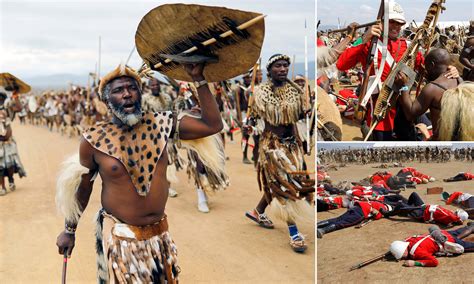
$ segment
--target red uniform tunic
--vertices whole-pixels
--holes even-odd
[[[371,210],[374,209],[380,211],[381,208],[388,210],[388,206],[385,204],[381,202],[377,201],[355,201],[354,205],[360,206],[362,210],[365,218],[367,219],[370,218],[374,218],[372,219],[377,220],[383,217],[383,215],[379,212],[374,216],[372,216]]]
[[[468,180],[470,180],[474,179],[474,174],[468,173],[464,173],[464,177]]]
[[[377,185],[383,187],[387,189],[391,189],[390,188],[387,184],[388,179],[392,176],[390,173],[377,173],[373,175],[372,176],[370,180],[372,184]]]
[[[407,167],[401,170],[401,171],[405,173],[406,172],[410,172],[412,175],[421,179],[425,179],[429,180],[431,177],[427,175],[417,171],[417,170],[411,167]]]
[[[354,186],[351,191],[351,195],[353,199],[358,200],[369,200],[367,199],[383,201],[384,197],[380,195],[375,191],[373,191],[371,186]]]
[[[338,105],[347,106],[346,110],[343,113],[344,117],[346,117],[350,119],[352,118],[355,111],[353,105],[350,105],[345,101],[338,97],[336,101],[337,106]],[[352,89],[343,89],[339,91],[339,95],[341,96],[348,101],[349,100],[357,101],[359,99],[358,98],[355,93]]]
[[[422,184],[423,182],[423,180],[421,178],[412,176],[413,177],[411,177],[408,179],[412,182],[415,182],[417,184]]]
[[[343,204],[343,197],[341,196],[335,196],[333,197],[326,197],[322,198],[323,201],[329,205],[329,209],[336,209],[344,207]]]
[[[409,254],[409,258],[413,260],[417,261],[421,263],[427,267],[436,267],[438,264],[438,260],[434,256],[434,254],[440,251],[440,247],[429,235],[425,234],[426,235],[416,235],[412,237],[406,239],[405,241],[410,243],[408,247]],[[447,240],[451,242],[455,242],[454,238],[446,231],[442,230],[441,232],[448,238]],[[420,241],[419,245],[414,249],[412,248]]]
[[[465,203],[465,201],[472,197],[473,195],[468,193],[456,192],[455,192],[450,195],[450,197],[446,200],[446,204],[452,204],[453,202],[457,204],[460,204],[467,207],[467,206]]]
[[[339,58],[336,65],[339,70],[347,70],[355,66],[360,62],[366,69],[366,60],[369,52],[370,42],[349,48],[344,51]],[[400,60],[407,48],[407,43],[405,39],[400,39],[394,40],[388,40],[387,48],[396,63]],[[391,131],[394,127],[394,120],[396,113],[396,108],[391,108],[384,120],[377,124],[374,130],[383,131]],[[391,68],[386,64],[385,64],[381,78],[382,82],[387,78]],[[415,67],[418,68],[423,64],[423,58],[420,52],[418,53],[416,59]],[[367,123],[370,127],[371,120],[371,116],[370,118],[371,111],[367,111]],[[378,52],[378,67],[380,67],[381,59],[381,52]],[[371,68],[370,73],[371,75],[375,75],[374,68]],[[370,105],[369,110],[372,108]]]
[[[457,222],[461,221],[459,217],[450,210],[437,205],[426,205],[426,206],[424,210],[423,218],[425,222],[433,222],[445,225],[447,225],[453,222]]]
[[[326,191],[325,190],[324,185],[320,183],[319,185],[318,183],[317,190],[317,196],[326,196],[328,195]]]

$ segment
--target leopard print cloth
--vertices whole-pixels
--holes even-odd
[[[280,87],[276,87],[269,81],[259,85],[255,89],[255,98],[252,106],[251,107],[251,115],[263,119],[272,125],[290,125],[296,123],[300,118],[300,116],[303,112],[303,107],[304,101],[303,97],[304,93],[298,85],[288,80],[284,86]]]
[[[86,140],[97,150],[117,159],[124,165],[138,194],[145,197],[149,192],[153,174],[156,165],[166,147],[173,125],[173,114],[170,110],[165,112],[151,113],[144,113],[140,124],[132,128],[127,126],[118,126],[111,122],[103,122],[87,130],[83,135]]]

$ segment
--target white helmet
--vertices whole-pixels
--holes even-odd
[[[400,5],[400,4],[394,1],[389,1],[389,19],[397,22],[403,24],[407,23],[406,22],[403,9]]]
[[[390,251],[394,257],[398,260],[400,260],[403,256],[409,244],[408,242],[400,241],[394,241],[390,246]]]
[[[466,221],[469,217],[468,213],[465,211],[461,209],[459,209],[455,211],[455,214],[460,218],[462,222]]]

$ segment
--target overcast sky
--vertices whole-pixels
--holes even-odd
[[[317,0],[317,18],[321,21],[321,25],[337,25],[339,17],[341,25],[345,22],[347,26],[351,22],[365,23],[373,21],[376,19],[381,0]],[[440,16],[439,21],[468,21],[474,18],[474,0],[446,0],[445,4],[446,10]],[[404,10],[407,21],[412,21],[413,19],[418,22],[424,20],[427,11],[432,1],[430,0],[397,0]]]
[[[262,54],[264,64],[273,53],[284,53],[291,56],[296,55],[296,62],[304,62],[304,36],[307,35],[310,48],[308,52],[310,60],[314,60],[314,49],[310,43],[314,42],[314,27],[315,9],[313,0],[277,0],[189,1],[133,1],[129,0],[117,1],[108,0],[94,1],[89,0],[77,1],[48,1],[0,0],[0,72],[10,72],[20,77],[27,77],[60,73],[85,74],[94,70],[98,57],[99,36],[102,37],[101,75],[114,68],[121,62],[125,62],[134,45],[134,36],[139,22],[148,11],[164,3],[189,3],[232,8],[266,14],[265,25],[266,30]],[[135,51],[129,64],[138,68],[142,61]],[[305,31],[305,18],[309,22]]]

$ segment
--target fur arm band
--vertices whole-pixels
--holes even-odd
[[[78,189],[82,179],[82,175],[89,173],[89,169],[81,165],[79,161],[79,154],[75,154],[67,159],[62,165],[62,169],[58,177],[56,187],[56,205],[58,209],[64,216],[67,223],[77,224],[82,213],[78,200],[76,196]]]

